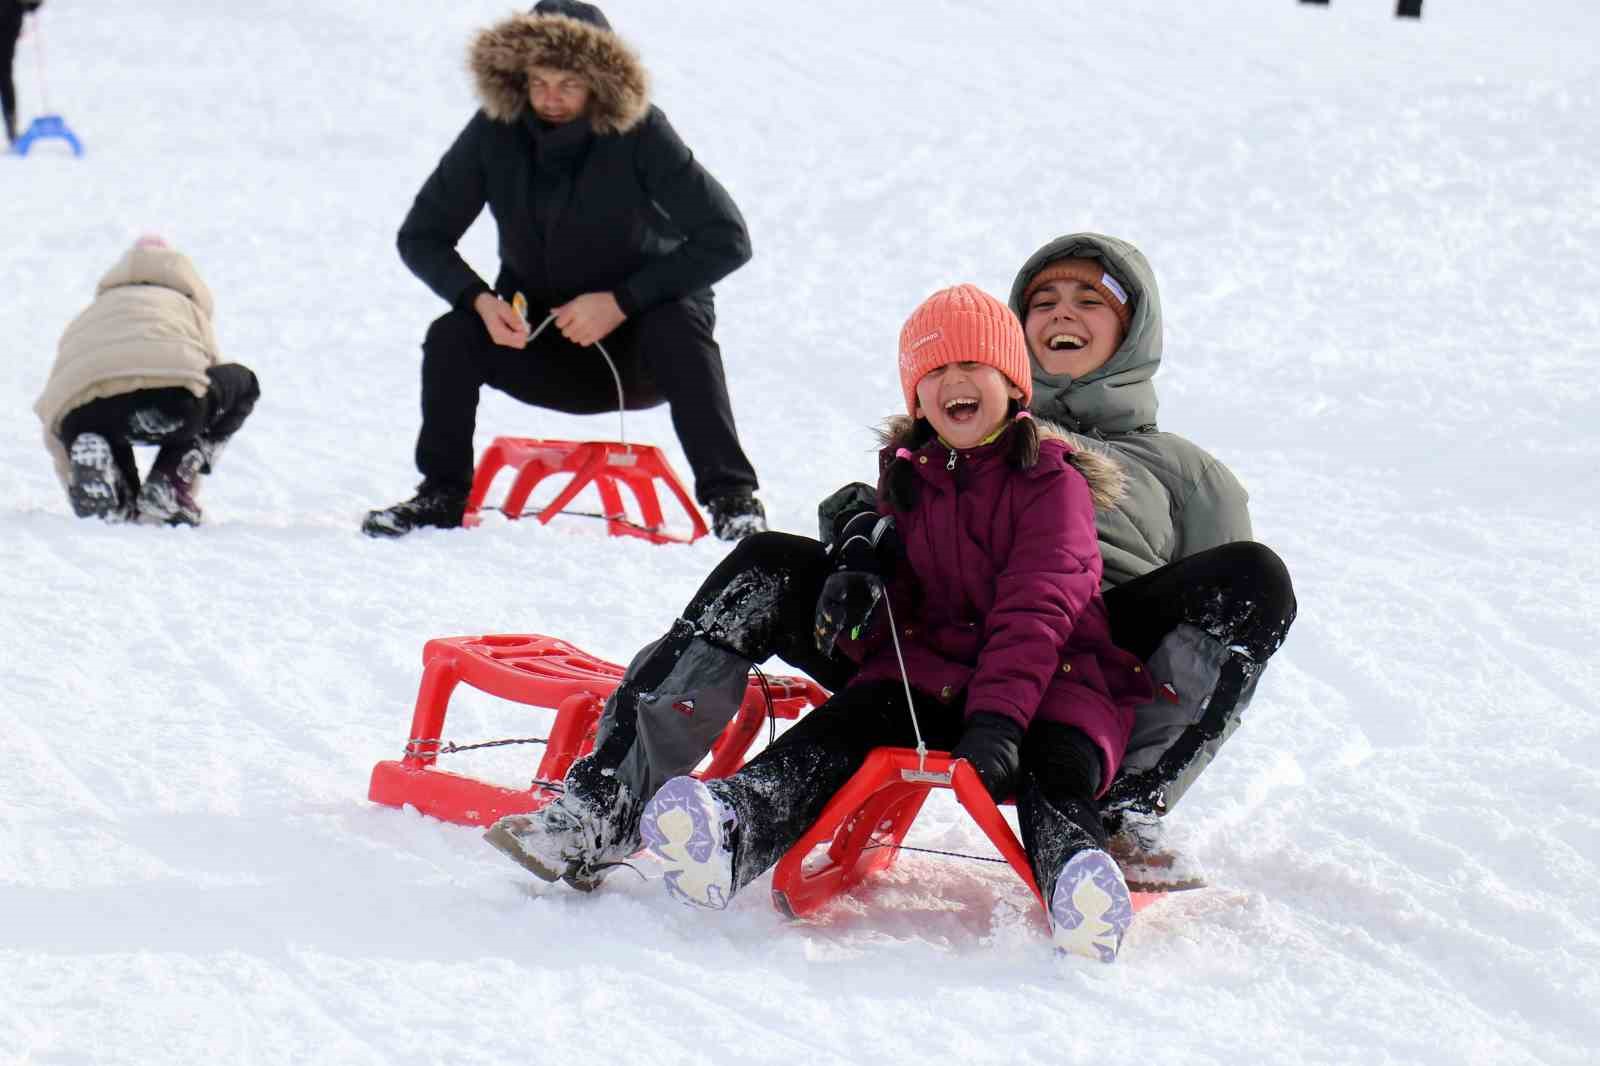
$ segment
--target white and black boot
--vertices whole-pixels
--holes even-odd
[[[68,449],[69,463],[68,496],[74,512],[78,517],[96,517],[109,521],[123,521],[130,517],[130,493],[108,438],[96,433],[81,433],[74,438]]]
[[[201,440],[192,440],[176,444],[163,444],[138,496],[138,514],[141,522],[154,524],[199,526],[204,518],[197,499],[200,475],[209,469],[214,447]]]

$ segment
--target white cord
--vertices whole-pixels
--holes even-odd
[[[926,773],[925,762],[927,750],[923,739],[914,706],[912,693],[898,638],[898,632],[888,593],[880,579],[879,586],[882,591],[883,601],[887,611],[891,637],[894,645],[906,694],[907,704],[917,743],[916,749],[918,754],[918,773]]]
[[[36,67],[39,81],[41,114],[50,114],[45,68],[43,35],[40,27],[39,14],[35,12],[26,17],[31,21],[31,30],[34,41],[34,47],[36,58]]]
[[[603,344],[597,340],[595,346],[605,360],[612,374],[616,387],[618,399],[619,431],[619,441],[628,449],[625,426],[625,394],[618,369]],[[553,311],[530,334],[526,343],[531,343],[556,317]]]

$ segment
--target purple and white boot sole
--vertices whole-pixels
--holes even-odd
[[[1132,899],[1117,863],[1104,850],[1090,849],[1075,854],[1057,876],[1050,898],[1050,913],[1054,944],[1059,951],[1107,963],[1115,961],[1124,936],[1133,919]]]
[[[663,883],[670,895],[684,903],[715,910],[726,909],[733,894],[733,859],[730,836],[737,822],[733,811],[702,782],[686,775],[667,781],[646,805],[641,816],[640,831],[643,844],[663,866]]]

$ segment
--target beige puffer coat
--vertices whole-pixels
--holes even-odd
[[[42,421],[45,442],[64,485],[69,471],[66,447],[57,435],[66,414],[94,400],[146,389],[183,387],[202,397],[208,389],[206,370],[220,361],[212,325],[213,301],[210,291],[187,256],[170,248],[134,246],[99,282],[95,300],[68,325],[60,340],[56,360],[34,409]]]

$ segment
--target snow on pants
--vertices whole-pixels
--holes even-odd
[[[774,655],[835,692],[844,687],[856,669],[846,658],[822,656],[810,642],[816,601],[831,564],[820,542],[783,533],[762,533],[745,539],[714,569],[669,633],[636,655],[624,681],[605,707],[596,754],[600,767],[616,769],[635,794],[648,798],[664,781],[695,767],[741,704],[748,668]],[[1167,810],[1204,768],[1236,724],[1265,662],[1281,643],[1294,616],[1295,604],[1287,572],[1273,551],[1255,542],[1236,542],[1166,566],[1104,593],[1115,640],[1149,662],[1156,680],[1171,683],[1179,695],[1176,703],[1161,698],[1140,709],[1131,743],[1107,802],[1147,801]]]
[[[1157,698],[1136,710],[1135,723],[1118,777],[1102,804],[1108,808],[1131,806],[1158,815],[1171,809],[1236,728],[1267,660],[1281,645],[1297,613],[1289,572],[1275,552],[1257,542],[1239,541],[1197,553],[1104,592],[1114,643],[1144,659],[1158,688]]]
[[[949,751],[959,740],[964,728],[963,700],[948,702],[914,691],[916,724],[914,728],[904,685],[897,681],[850,685],[804,717],[738,772],[713,786],[736,812],[739,827],[735,855],[735,891],[773,867],[821,815],[823,808],[861,766],[871,751],[881,746],[915,747],[918,728],[929,749]],[[1049,885],[1069,857],[1081,847],[1105,840],[1096,810],[1089,798],[1098,786],[1100,755],[1096,745],[1078,729],[1056,723],[1036,723],[1025,736],[1018,812],[1023,841],[1041,883]]]
[[[207,369],[208,389],[203,397],[181,387],[144,389],[92,401],[69,412],[62,420],[60,438],[68,448],[77,435],[87,432],[103,435],[111,444],[113,455],[126,482],[135,492],[141,484],[131,445],[184,445],[202,437],[217,445],[231,437],[247,419],[260,395],[259,382],[251,369],[239,364],[221,364]]]
[[[846,659],[826,656],[816,650],[811,639],[816,595],[831,567],[822,545],[811,539],[768,531],[747,537],[713,570],[669,632],[640,651],[632,660],[622,682],[607,701],[598,728],[594,759],[598,769],[616,769],[621,782],[636,795],[648,799],[666,779],[689,772],[699,763],[743,702],[750,667],[775,655],[830,688],[843,686],[856,667]]]
[[[421,404],[422,421],[415,452],[416,465],[428,482],[469,489],[474,469],[473,443],[480,389],[486,385],[529,404],[578,415],[618,411],[618,384],[599,349],[578,347],[565,339],[552,323],[524,350],[496,345],[475,310],[451,310],[431,324],[423,344]],[[624,408],[632,411],[669,403],[673,425],[693,474],[696,498],[703,504],[730,492],[755,490],[757,477],[738,439],[719,347],[713,336],[715,313],[709,302],[684,298],[653,308],[627,320],[600,343],[618,367]]]

